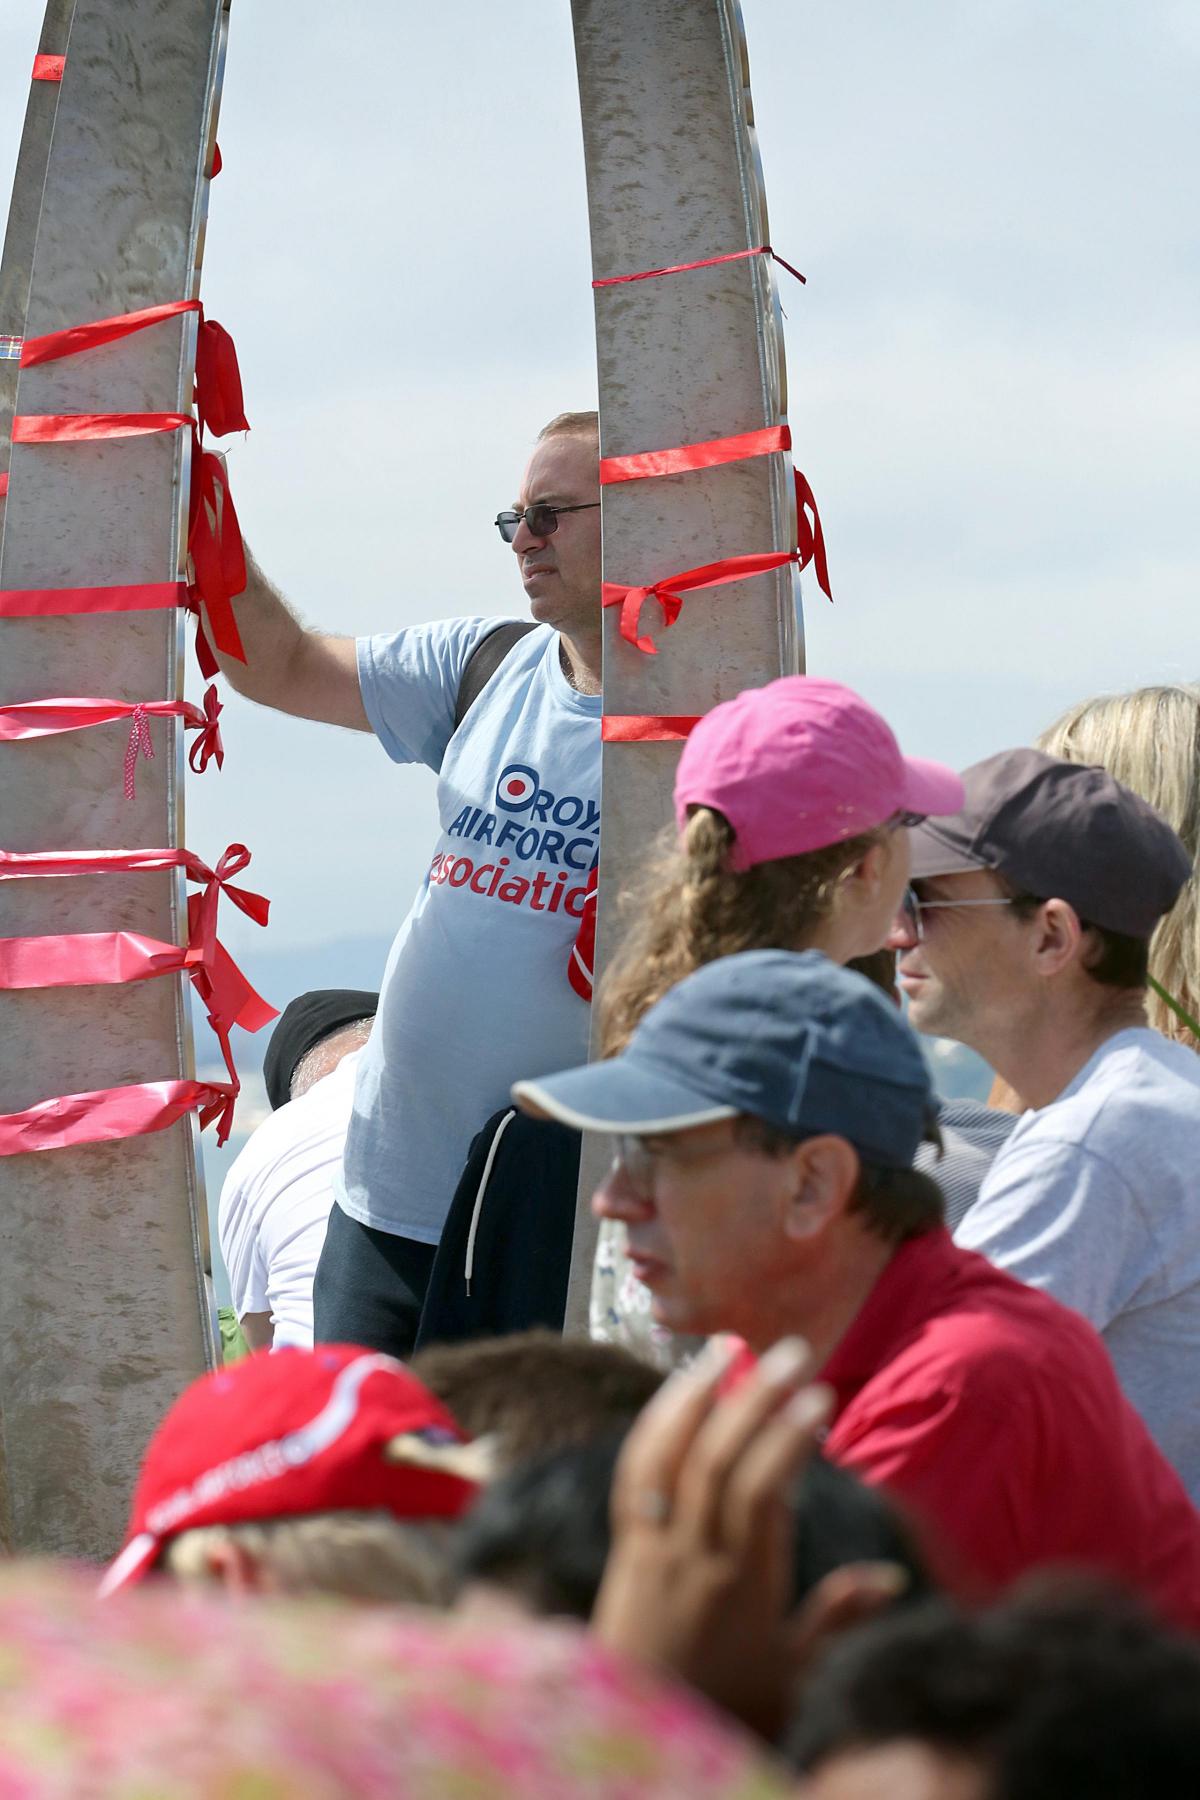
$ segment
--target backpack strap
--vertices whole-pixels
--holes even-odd
[[[460,727],[469,711],[510,651],[521,638],[535,628],[535,622],[514,620],[500,624],[489,632],[475,645],[464,667],[456,699],[454,718],[454,730]]]

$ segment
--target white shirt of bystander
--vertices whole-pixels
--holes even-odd
[[[1196,1503],[1200,1500],[1200,1208],[1197,1204],[1197,1172],[1200,1167],[1200,1056],[1146,1027],[1122,1029],[1102,1044],[1053,1103],[1022,1114],[984,1179],[977,1199],[955,1230],[956,1241],[1083,1314],[1101,1334],[1123,1387]]]
[[[255,1131],[234,1162],[223,1185],[219,1203],[218,1232],[221,1253],[229,1275],[233,1306],[239,1319],[250,1313],[270,1313],[274,1327],[273,1350],[292,1345],[310,1348],[313,1342],[313,1280],[324,1240],[353,1101],[355,1074],[361,1051],[344,1056],[335,1069],[277,1111]]]

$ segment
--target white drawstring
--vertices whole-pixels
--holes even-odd
[[[467,1240],[464,1273],[467,1295],[470,1297],[476,1235],[484,1197],[502,1136],[517,1112],[513,1109],[507,1113],[498,1126],[490,1146],[475,1199]]]

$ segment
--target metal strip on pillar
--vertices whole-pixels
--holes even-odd
[[[104,1557],[120,1542],[141,1450],[168,1404],[214,1357],[202,1269],[203,1195],[193,1117],[154,1133],[0,1158],[0,1436],[8,1488],[6,1536],[12,1549]],[[22,329],[27,338],[196,295],[229,0],[76,0],[45,170]],[[0,580],[3,591],[177,583],[184,572],[190,440],[186,429],[121,439],[12,444]],[[52,1097],[192,1076],[193,1051],[182,975],[113,986],[54,986],[0,992],[0,1115],[20,1113]],[[127,799],[121,773],[128,721],[0,746],[0,847],[12,853],[182,845],[182,720],[150,720],[154,759],[139,762],[135,797]],[[45,617],[0,616],[0,706],[65,694],[156,701],[182,695],[183,620],[177,608]],[[189,312],[87,353],[20,369],[16,414],[185,413],[190,409],[197,323]],[[188,942],[182,870],[0,882],[0,938],[125,931],[176,944]],[[27,136],[9,242],[27,243],[35,142]]]
[[[9,463],[10,428],[16,393],[20,346],[24,336],[32,262],[60,84],[59,80],[32,79],[17,163],[0,266],[0,534],[2,538],[5,507],[4,495]],[[75,0],[48,0],[37,52],[39,69],[45,59],[53,59],[53,67],[65,57]]]
[[[753,432],[786,423],[784,350],[762,181],[754,134],[746,48],[739,8],[728,0],[572,0],[592,244],[602,458],[625,456]],[[605,715],[699,715],[739,691],[801,667],[795,569],[787,567],[689,594],[669,631],[653,598],[642,619],[657,654],[642,652],[621,636],[617,608],[606,611],[603,676]],[[606,485],[602,490],[604,582],[641,586],[672,573],[748,553],[786,552],[797,544],[790,458],[784,450],[683,473]],[[605,742],[596,976],[611,956],[620,927],[617,900],[637,884],[658,836],[671,822],[671,793],[680,740]],[[607,1146],[585,1138],[567,1314],[567,1331],[587,1330],[596,1236],[588,1201],[604,1167]],[[630,282],[612,279],[687,264],[703,265]]]

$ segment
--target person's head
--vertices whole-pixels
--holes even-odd
[[[378,1005],[379,993],[362,990],[323,989],[305,992],[289,1002],[273,1029],[264,1058],[263,1075],[271,1106],[275,1110],[303,1094],[337,1067],[345,1056],[363,1047],[368,1039]]]
[[[411,1362],[412,1371],[457,1419],[472,1440],[485,1440],[493,1466],[500,1471],[566,1446],[580,1444],[628,1426],[661,1383],[662,1373],[619,1346],[561,1336],[546,1329],[493,1338],[432,1345],[419,1351]]]
[[[1099,696],[1074,706],[1037,739],[1039,749],[1074,763],[1101,766],[1156,808],[1179,836],[1192,861],[1193,874],[1169,912],[1160,920],[1149,943],[1150,977],[1194,1019],[1200,1020],[1200,683],[1145,687],[1125,694]],[[1153,988],[1146,999],[1149,1022],[1157,1029],[1200,1053],[1200,1039]]]
[[[477,1584],[502,1591],[516,1606],[538,1615],[568,1615],[585,1621],[591,1616],[611,1545],[610,1494],[625,1431],[618,1431],[521,1464],[495,1479],[470,1513],[456,1539],[454,1559],[457,1575],[468,1591]],[[897,1573],[900,1598],[907,1604],[931,1593],[930,1577],[906,1525],[883,1495],[817,1455],[799,1478],[794,1495],[793,1594],[797,1606],[834,1571],[853,1564],[886,1564]]]
[[[939,1603],[873,1623],[836,1643],[806,1684],[791,1755],[809,1777],[801,1791],[812,1800],[1005,1800],[1128,1800],[1200,1793],[1200,1648],[1169,1633],[1121,1595],[1077,1586],[1051,1590],[1042,1585],[969,1619]]]
[[[804,1333],[836,1280],[880,1269],[900,1242],[942,1222],[942,1199],[937,1184],[911,1167],[919,1143],[938,1140],[930,1082],[916,1039],[896,1009],[869,983],[818,954],[757,951],[720,959],[691,974],[645,1014],[622,1055],[554,1076],[514,1084],[513,1097],[526,1110],[616,1137],[616,1159],[592,1206],[599,1215],[625,1224],[633,1272],[651,1289],[656,1320],[678,1333],[738,1332],[758,1349],[794,1332]]]
[[[939,765],[904,757],[884,719],[848,688],[831,681],[794,675],[742,693],[701,718],[684,746],[674,786],[678,839],[638,897],[637,914],[600,994],[601,1043],[607,1056],[622,1048],[644,1011],[687,974],[719,957],[753,949],[821,949],[837,963],[868,955],[882,947],[909,876],[906,823],[962,805],[962,787],[957,775]]]
[[[457,1519],[477,1496],[481,1461],[451,1414],[400,1362],[347,1345],[253,1355],[195,1381],[170,1409],[147,1448],[136,1487],[126,1543],[103,1578],[102,1596],[124,1588],[160,1566],[241,1587],[256,1585],[321,1588],[323,1574],[339,1571],[334,1592],[369,1590],[371,1554],[378,1553],[379,1595],[395,1597],[407,1579],[412,1598],[430,1584],[431,1536],[406,1547],[399,1539],[403,1528]],[[284,1528],[307,1518],[315,1523],[304,1532]]]
[[[1000,752],[965,771],[966,805],[953,817],[926,821],[911,832],[913,881],[909,904],[897,920],[890,942],[901,951],[898,974],[915,1028],[967,1042],[1000,1068],[1013,1046],[1028,1045],[1032,1030],[1076,1032],[1081,1023],[1134,1021],[1143,1016],[1149,936],[1188,878],[1191,864],[1178,837],[1150,805],[1101,769],[1074,765],[1033,749]]]
[[[597,639],[601,628],[601,549],[598,416],[593,411],[557,414],[540,432],[511,512],[520,518],[497,520],[516,557],[533,618],[573,638]],[[534,507],[551,509],[531,520],[523,515]]]

